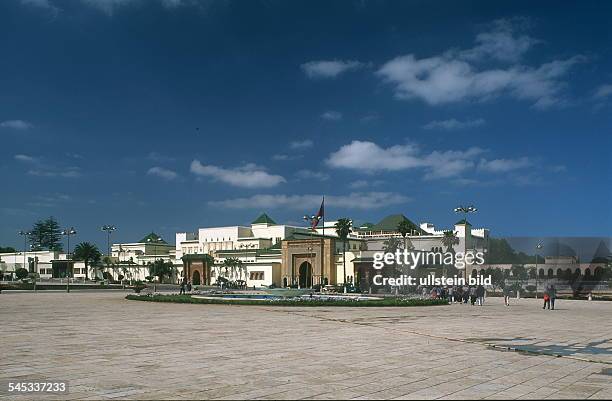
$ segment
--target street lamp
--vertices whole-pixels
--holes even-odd
[[[242,244],[238,247],[245,250],[245,263],[244,268],[245,280],[245,285],[246,285],[248,269],[247,267],[248,255],[248,249],[253,248],[254,248],[258,245],[254,244]]]
[[[462,213],[464,216],[464,221],[467,222],[467,215],[470,213],[474,213],[478,211],[478,209],[472,205],[466,206],[460,205],[454,209],[454,212],[458,213]]]
[[[78,234],[77,233],[73,226],[70,228],[64,229],[60,234],[67,237],[67,267],[66,271],[67,285],[66,289],[68,293],[69,291],[70,273],[70,262],[71,258],[70,251],[70,236]]]
[[[463,221],[466,225],[466,231],[467,229],[467,215],[470,213],[476,213],[478,210],[475,206],[471,205],[465,206],[461,205],[453,209],[455,213],[460,213],[464,215]],[[465,265],[464,276],[464,277],[467,281],[467,262]],[[464,247],[464,251],[467,251],[467,236],[464,241],[465,242]]]
[[[158,235],[155,239],[152,237],[147,238],[147,242],[153,244],[154,246],[154,251],[153,249],[154,254],[153,269],[153,273],[156,273],[155,262],[156,262],[157,250],[157,244],[162,243],[163,239],[159,236]],[[156,290],[156,285],[154,281],[153,291],[155,294]]]
[[[101,230],[106,232],[107,234],[107,256],[110,257],[110,236],[112,232],[116,230],[116,227],[112,225],[103,225],[101,228]]]
[[[535,299],[539,298],[538,297],[538,280],[539,276],[538,267],[538,251],[543,248],[543,244],[542,243],[538,243],[536,246],[536,250],[535,259],[536,257],[535,266],[536,280]]]
[[[24,240],[23,263],[23,268],[25,268],[26,264],[26,258],[27,246],[27,242],[28,236],[32,235],[32,232],[23,231],[23,230],[18,232],[18,235],[23,236]]]

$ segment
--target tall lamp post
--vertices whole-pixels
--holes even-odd
[[[536,252],[535,256],[536,260],[535,263],[536,283],[535,295],[535,299],[538,299],[538,281],[539,277],[538,266],[538,251],[543,248],[543,244],[542,243],[538,243],[536,246]]]
[[[70,236],[78,234],[77,233],[77,231],[73,227],[65,229],[60,233],[60,234],[67,237],[67,267],[66,272],[67,284],[66,289],[68,293],[70,291],[69,287],[70,279],[70,263],[71,258],[70,249]]]
[[[460,205],[454,209],[454,212],[460,214],[458,213],[463,214],[464,217],[463,220],[467,228],[467,215],[470,213],[475,213],[479,210],[474,206],[472,205],[466,206]],[[464,279],[467,280],[467,262],[465,265],[464,275]],[[467,242],[465,242],[464,247],[464,251],[467,251]]]
[[[27,243],[28,236],[32,235],[32,233],[27,231],[22,231],[24,230],[18,232],[18,234],[24,238],[23,263],[23,268],[25,268],[26,264]],[[28,271],[30,270],[28,269],[27,269]]]
[[[245,279],[245,285],[246,287],[247,275],[248,271],[247,266],[248,253],[248,249],[253,248],[254,248],[258,245],[254,244],[242,244],[238,247],[245,250],[245,263],[244,267]]]
[[[148,243],[152,243],[154,246],[154,254],[153,269],[154,274],[155,272],[155,263],[157,259],[156,257],[157,255],[157,244],[162,243],[163,239],[159,236],[158,235],[156,239],[150,237],[147,240]],[[156,283],[154,282],[153,292],[155,293],[156,291]]]
[[[110,238],[111,233],[116,230],[116,227],[112,225],[103,225],[101,228],[101,230],[107,233],[107,257],[109,258],[111,257]]]

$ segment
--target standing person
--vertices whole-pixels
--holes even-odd
[[[554,310],[555,309],[556,291],[556,287],[555,289],[554,285],[551,285],[549,289],[549,303],[550,309]]]
[[[469,291],[470,302],[473,307],[475,304],[477,295],[476,294],[476,288],[472,286]]]
[[[467,304],[469,299],[469,295],[470,289],[468,286],[464,286],[463,289],[463,300],[464,304]]]
[[[187,283],[187,290],[190,294],[192,290],[192,285],[190,280],[188,280]]]
[[[504,300],[505,306],[509,307],[510,291],[510,290],[509,286],[505,285],[503,289]]]
[[[184,277],[181,281],[180,286],[180,290],[179,295],[181,295],[185,294],[185,281]]]
[[[454,303],[455,292],[455,288],[451,286],[450,286],[448,290],[448,293],[449,303]]]
[[[547,286],[545,287],[544,296],[544,302],[543,309],[545,309],[548,307],[549,310],[550,308],[550,298],[549,287]]]
[[[463,299],[462,287],[461,286],[457,286],[455,290],[455,298],[456,302],[461,303],[462,303]]]
[[[485,289],[484,288],[482,285],[478,285],[477,289],[476,287],[476,292],[477,302],[478,306],[483,306],[484,300]]]

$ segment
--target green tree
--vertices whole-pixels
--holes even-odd
[[[23,268],[18,268],[15,272],[16,278],[20,280],[22,280],[29,276],[28,275],[29,273],[27,269]]]
[[[238,271],[242,272],[243,266],[242,261],[238,258],[233,257],[231,258],[227,258],[223,261],[222,266],[225,270],[225,278],[231,277],[233,279],[238,275]]]
[[[37,250],[46,249],[54,251],[62,251],[63,249],[61,238],[62,238],[60,225],[54,217],[50,217],[46,219],[37,221],[30,231],[29,239],[30,243],[34,245],[33,249]]]
[[[404,250],[410,251],[415,249],[411,242],[409,238],[407,238],[408,234],[414,232],[414,228],[412,224],[410,224],[410,222],[406,220],[402,220],[398,225],[397,230],[400,233],[404,240]]]
[[[455,232],[451,230],[446,230],[448,231],[444,231],[443,237],[441,238],[441,242],[444,247],[446,247],[446,252],[455,253],[454,246],[459,244],[460,241]],[[443,275],[446,275],[446,266],[443,262]],[[467,263],[466,265],[466,273],[467,271]]]
[[[86,280],[88,280],[88,272],[90,264],[96,264],[101,259],[101,254],[96,245],[92,244],[88,242],[81,242],[75,246],[73,255],[73,259],[83,261],[85,265],[85,272]]]
[[[0,253],[13,253],[18,252],[12,247],[0,247]]]
[[[168,261],[164,261],[163,259],[156,259],[153,263],[149,265],[149,275],[151,276],[158,277],[159,282],[162,283],[165,276],[171,277],[174,271],[174,267],[172,263]]]
[[[346,250],[348,237],[352,232],[352,221],[347,218],[340,218],[335,224],[336,233],[343,244],[343,272],[344,276],[343,280],[344,292],[347,293],[346,259]]]

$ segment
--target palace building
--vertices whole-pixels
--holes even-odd
[[[313,230],[309,228],[278,224],[264,212],[248,226],[239,226],[200,228],[194,233],[181,232],[176,234],[175,260],[183,260],[182,275],[194,284],[215,284],[220,277],[232,281],[241,280],[247,287],[259,287],[266,286],[308,288],[318,285],[341,285],[345,283],[356,284],[368,280],[365,272],[372,269],[373,253],[385,250],[385,243],[391,238],[397,238],[402,242],[409,241],[415,251],[428,252],[443,252],[442,238],[445,230],[438,230],[432,224],[424,223],[418,226],[401,214],[387,216],[376,224],[365,224],[354,228],[345,244],[337,238],[334,221],[327,222]],[[469,250],[486,252],[488,237],[488,229],[475,229],[466,221],[460,221],[452,228],[459,242],[453,247],[456,252]],[[413,228],[404,240],[397,228],[401,221],[407,221]]]

